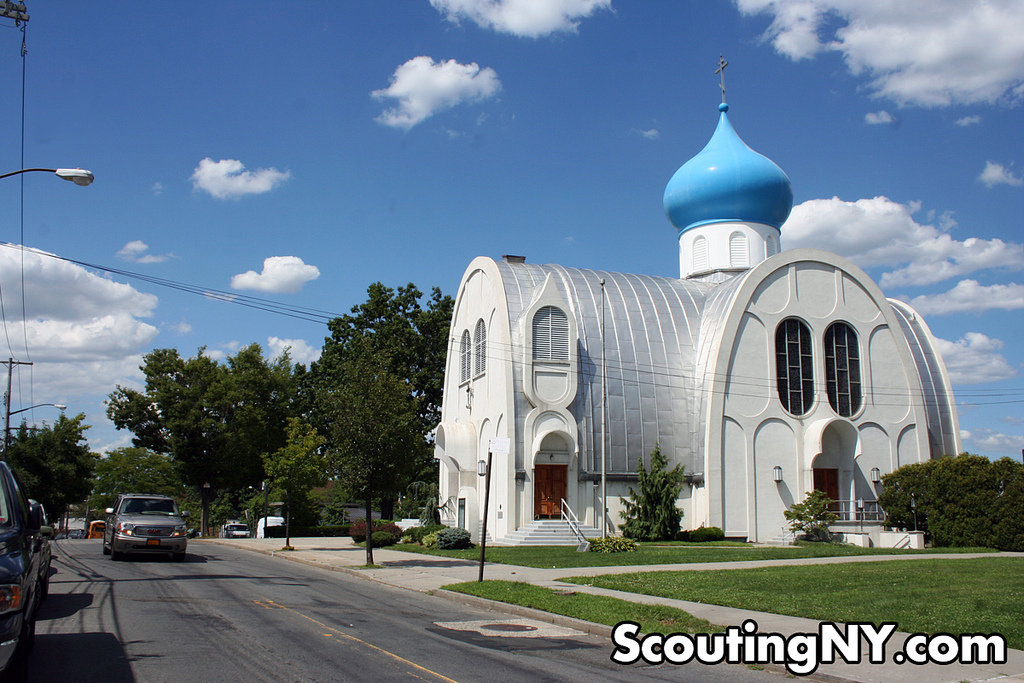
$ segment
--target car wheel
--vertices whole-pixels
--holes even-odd
[[[102,551],[104,555],[110,555],[111,553],[111,548],[104,544],[102,547]]]
[[[112,547],[109,552],[111,561],[119,561],[124,558],[124,554],[116,551]]]

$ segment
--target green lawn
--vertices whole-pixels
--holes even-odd
[[[533,608],[597,623],[613,626],[623,620],[630,620],[639,623],[644,633],[655,632],[670,633],[674,632],[707,633],[722,631],[723,627],[713,625],[680,609],[658,605],[643,605],[614,598],[577,593],[570,595],[561,595],[549,589],[524,583],[491,580],[482,582],[472,582],[450,585],[446,589],[499,601]]]
[[[1024,558],[985,558],[877,562],[689,572],[655,572],[572,578],[566,581],[625,591],[830,621],[898,622],[900,631],[934,633],[1002,633],[1010,647],[1024,649]]]
[[[768,560],[796,558],[846,556],[975,552],[995,552],[984,548],[942,548],[913,551],[879,548],[862,548],[822,544],[796,547],[766,547],[696,544],[667,544],[641,543],[637,552],[623,553],[578,553],[574,547],[547,546],[535,547],[487,547],[486,561],[541,568],[569,568],[595,566],[615,566]],[[480,554],[479,549],[459,550],[431,550],[415,544],[399,544],[389,548],[406,551],[478,561]]]

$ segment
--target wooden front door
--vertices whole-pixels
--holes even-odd
[[[821,469],[815,468],[813,471],[813,477],[814,489],[821,491],[836,503],[829,508],[834,512],[839,512],[839,486],[838,469]]]
[[[564,465],[536,465],[534,470],[535,510],[535,518],[559,518],[561,514],[561,501],[567,494],[568,467]]]

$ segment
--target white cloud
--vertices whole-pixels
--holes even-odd
[[[1024,245],[998,239],[986,240],[975,238],[958,241],[934,226],[918,224],[912,216],[921,209],[918,203],[900,204],[882,196],[850,202],[837,198],[809,200],[795,207],[781,231],[786,248],[813,247],[835,252],[853,261],[863,268],[878,267],[896,267],[882,275],[880,283],[883,288],[908,285],[927,285],[990,268],[1019,269],[1024,266]]]
[[[152,186],[151,190],[153,194],[159,196],[161,193],[162,195],[163,187],[162,183],[157,182]]]
[[[1015,175],[1002,165],[988,160],[984,169],[977,179],[989,188],[1002,184],[1013,186],[1019,186],[1024,185],[1024,180],[1019,176]]]
[[[231,284],[232,289],[247,290],[253,290],[271,293],[286,293],[293,294],[299,292],[305,283],[317,279],[321,273],[316,266],[305,264],[301,258],[293,256],[275,256],[264,259],[263,272],[248,271],[232,277]]]
[[[1017,369],[1013,368],[999,352],[1005,346],[1001,340],[992,339],[981,333],[969,332],[956,342],[936,338],[936,344],[948,370],[952,384],[958,385],[982,383],[1007,379],[1017,374]]]
[[[575,32],[580,19],[586,18],[601,9],[611,9],[611,0],[431,0],[431,5],[449,21],[457,23],[462,19],[468,19],[481,27],[518,36],[535,38],[561,31]]]
[[[142,361],[141,353],[157,336],[158,328],[137,319],[152,316],[157,304],[156,296],[137,291],[129,285],[115,282],[43,252],[28,249],[24,253],[24,271],[26,322],[19,305],[21,301],[21,252],[16,248],[0,248],[0,282],[4,282],[5,317],[12,341],[17,345],[27,336],[29,352],[35,365],[31,376],[35,396],[78,396],[109,393],[116,385],[141,376],[138,367]],[[11,353],[20,353],[22,349],[14,348]]]
[[[989,310],[1017,310],[1024,309],[1024,286],[1014,283],[985,286],[972,279],[966,279],[959,282],[953,289],[939,294],[918,296],[908,302],[921,315],[942,315],[954,313],[979,313]]]
[[[268,337],[268,356],[272,359],[278,358],[287,350],[293,363],[309,364],[320,359],[322,349],[313,347],[307,342],[301,339],[284,339],[277,337]]]
[[[905,105],[943,106],[955,103],[1018,101],[1024,96],[1024,4],[1017,0],[923,0],[916,2],[894,2],[890,0],[734,0],[742,14],[771,14],[772,22],[763,37],[780,53],[794,60],[811,58],[823,51],[839,51],[853,75],[866,75],[877,95]]]
[[[898,123],[898,119],[887,111],[881,109],[881,111],[870,113],[870,112],[865,115],[865,122],[872,125],[894,125]]]
[[[195,169],[191,178],[195,190],[202,190],[219,199],[238,199],[242,196],[250,194],[260,194],[268,192],[289,178],[290,172],[280,172],[276,168],[258,169],[254,172],[246,170],[241,161],[228,159],[215,162],[210,158],[204,158]]]
[[[1005,416],[999,420],[1007,424],[1020,425],[1024,425],[1024,416],[1018,416]]]
[[[1010,453],[1018,457],[1024,447],[1024,436],[1003,434],[987,428],[970,431],[961,429],[961,436],[964,442],[971,445],[970,450],[990,452]]]
[[[116,254],[117,257],[126,261],[145,264],[152,263],[157,263],[165,261],[173,256],[173,254],[158,255],[154,254],[146,254],[149,248],[147,244],[139,240],[134,240],[125,244]]]
[[[501,84],[495,71],[490,68],[481,68],[475,63],[461,64],[453,60],[436,63],[428,56],[419,56],[411,59],[396,69],[387,88],[373,91],[370,95],[376,99],[398,99],[398,106],[384,110],[376,120],[385,125],[407,130],[438,112],[448,109],[465,102],[478,102],[494,96],[501,90]]]
[[[958,119],[954,124],[959,126],[964,127],[977,124],[981,122],[981,117],[977,115],[971,115],[973,116],[968,116]]]
[[[654,140],[660,138],[660,131],[654,128],[646,130],[636,129],[635,128],[630,130],[630,134],[639,136],[645,139],[650,140]]]

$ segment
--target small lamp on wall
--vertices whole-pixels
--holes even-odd
[[[783,478],[783,471],[780,465],[773,468],[773,480],[777,483],[782,482]]]
[[[486,461],[482,460],[478,460],[477,467],[477,472],[479,476],[485,476],[487,472],[487,465]]]
[[[880,482],[881,476],[880,469],[877,467],[873,467],[870,471],[870,478],[871,482],[876,484]]]

